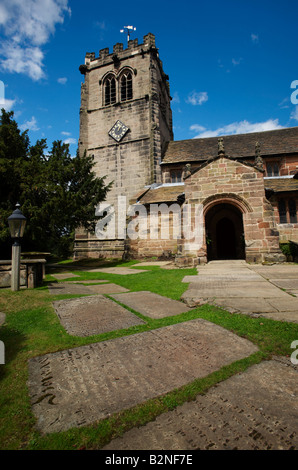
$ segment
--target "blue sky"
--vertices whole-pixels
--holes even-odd
[[[50,0],[0,0],[0,79],[4,84],[5,101],[1,98],[5,108],[15,112],[15,117],[21,129],[28,129],[32,145],[40,138],[47,138],[48,146],[55,140],[62,140],[70,143],[70,152],[75,155],[79,133],[80,84],[84,80],[78,69],[83,62],[86,52],[95,52],[97,57],[99,49],[112,46],[118,42],[127,43],[126,35],[119,32],[125,25],[132,25],[137,27],[131,38],[138,38],[141,44],[144,34],[154,33],[165,72],[169,75],[175,140],[258,131],[287,127],[298,126],[298,105],[290,99],[295,89],[291,89],[291,83],[298,79],[297,36],[298,2],[294,0],[224,1],[203,2],[199,1],[153,0],[142,5],[140,1]]]

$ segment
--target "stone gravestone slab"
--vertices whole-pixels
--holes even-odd
[[[118,285],[111,283],[110,284],[96,285],[85,286],[80,283],[79,284],[71,283],[60,283],[54,284],[49,285],[50,294],[56,295],[67,294],[73,294],[82,295],[87,294],[91,295],[92,294],[102,294],[119,293],[128,292],[128,289]]]
[[[89,287],[79,284],[61,283],[52,283],[50,284],[49,285],[49,290],[50,294],[55,295],[69,294],[84,295],[93,294],[93,293],[89,288]]]
[[[130,292],[125,294],[121,294],[111,295],[111,297],[138,312],[148,317],[156,319],[180,314],[189,311],[191,309],[181,302],[170,299],[151,292],[143,291],[137,292]]]
[[[168,392],[192,381],[197,378],[205,376],[225,365],[250,355],[258,350],[256,346],[219,326],[201,319],[186,322],[158,329],[42,356],[29,360],[29,374],[28,385],[33,411],[37,419],[37,429],[43,433],[58,432],[74,427],[84,426]]]
[[[62,280],[70,278],[79,277],[81,277],[77,274],[74,274],[70,272],[65,272],[67,273],[58,273],[50,274],[54,277],[59,280]]]
[[[297,392],[298,371],[289,365],[272,360],[263,362],[214,386],[205,395],[198,395],[195,401],[188,402],[172,411],[162,414],[155,420],[142,427],[132,429],[119,438],[112,441],[101,450],[182,450],[294,450],[298,448],[297,423],[298,419]]]
[[[96,280],[81,280],[73,279],[75,280],[71,280],[67,281],[68,283],[75,284],[77,283],[86,285],[90,284],[94,284],[109,283],[109,281],[105,280],[98,279]]]
[[[123,287],[115,284],[113,283],[108,283],[110,284],[98,285],[91,285],[87,287],[93,292],[99,294],[105,294],[120,293],[129,292],[129,289]]]
[[[144,273],[149,272],[146,270],[136,269],[132,269],[125,267],[111,267],[109,268],[99,268],[89,269],[88,272],[92,273],[96,273],[96,272],[112,274],[126,275]]]
[[[100,334],[106,332],[127,328],[146,323],[131,312],[109,299],[101,295],[95,296],[64,300],[53,302],[53,305],[61,323],[69,334],[82,337]]]

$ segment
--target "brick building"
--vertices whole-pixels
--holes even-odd
[[[75,239],[75,257],[120,257],[125,253],[136,257],[174,255],[179,265],[203,263],[212,259],[238,258],[253,262],[261,262],[267,260],[284,261],[279,242],[291,241],[298,242],[298,223],[297,219],[298,187],[298,127],[258,133],[178,141],[173,140],[169,82],[156,48],[154,34],[144,36],[142,45],[136,40],[130,40],[126,49],[117,43],[110,54],[109,48],[101,50],[96,58],[94,53],[86,53],[85,64],[79,68],[85,78],[81,91],[80,128],[79,149],[94,155],[97,175],[106,177],[107,182],[113,181],[113,186],[107,198],[105,210],[98,213],[109,221],[109,231],[100,229],[94,234],[78,230]],[[131,237],[128,227],[134,227]]]

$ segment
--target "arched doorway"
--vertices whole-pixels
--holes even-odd
[[[207,245],[207,257],[208,261],[212,260],[227,259],[245,259],[245,252],[244,233],[242,213],[239,208],[232,204],[226,203],[217,203],[209,209],[205,216],[206,239]]]

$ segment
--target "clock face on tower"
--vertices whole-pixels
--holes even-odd
[[[108,134],[118,142],[122,139],[127,132],[128,132],[129,128],[123,124],[120,120],[117,120],[116,122],[110,130]]]

